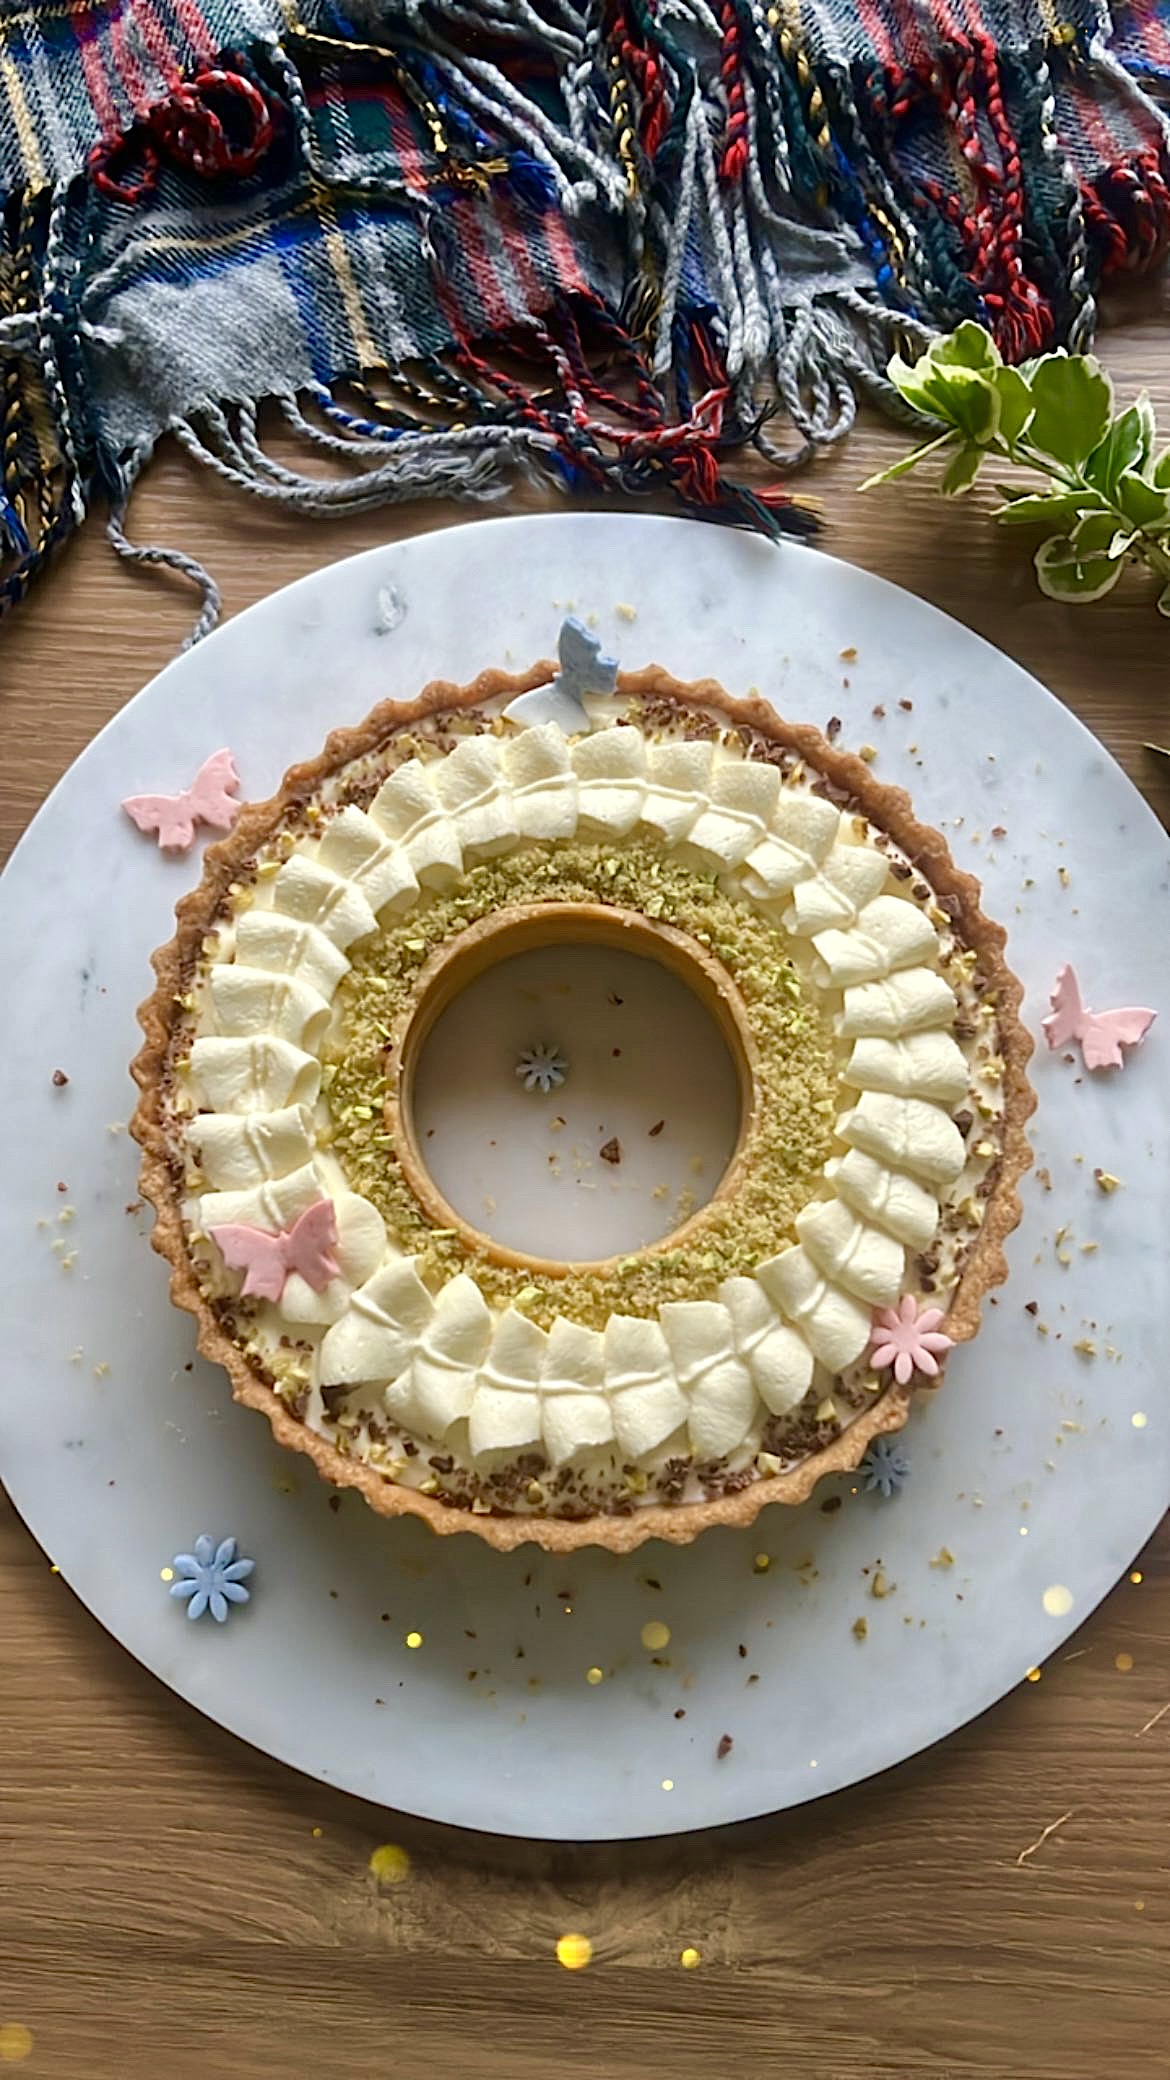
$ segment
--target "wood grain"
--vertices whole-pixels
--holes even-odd
[[[541,2080],[562,2071],[609,2080],[652,2074],[814,2080],[1152,2080],[1164,2077],[1170,1918],[1170,1714],[1141,1731],[1170,1699],[1170,1539],[1166,1525],[1139,1567],[1044,1672],[967,1730],[883,1779],[790,1816],[692,1839],[591,1849],[517,1844],[406,1821],[304,1781],[201,1720],[133,1664],[72,1598],[4,1500],[0,1507],[0,2065],[15,2022],[34,2033],[26,2070],[41,2080],[342,2080],[365,2075]],[[1166,816],[1170,776],[1140,747],[1170,738],[1170,637],[1138,575],[1096,608],[1063,608],[1040,598],[1022,549],[967,506],[944,506],[924,484],[857,497],[855,484],[898,450],[898,436],[867,422],[810,479],[828,520],[826,547],[933,600],[1036,672],[1096,733]],[[172,655],[193,614],[188,589],[168,577],[126,573],[91,526],[0,638],[0,855],[94,731]],[[287,522],[237,501],[168,451],[149,474],[131,513],[137,538],[180,545],[213,566],[232,613],[321,562],[464,515],[436,506],[325,523]],[[1103,351],[1125,390],[1144,382],[1170,416],[1170,364],[1161,294],[1145,289],[1115,305]],[[389,1838],[410,1849],[410,1878],[380,1890],[366,1867],[372,1847]],[[592,1968],[572,1975],[555,1963],[556,1937],[575,1927],[594,1941]],[[537,509],[540,495],[526,489],[507,510]],[[697,1971],[679,1968],[686,1945],[703,1954]]]

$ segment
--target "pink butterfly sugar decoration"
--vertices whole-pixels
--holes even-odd
[[[160,849],[185,851],[189,848],[199,822],[224,831],[232,827],[242,805],[232,797],[240,784],[232,753],[225,748],[209,756],[200,768],[191,787],[175,795],[143,795],[128,797],[120,804],[141,831],[157,833]]]
[[[938,1328],[945,1316],[942,1309],[933,1306],[920,1309],[914,1295],[904,1294],[898,1307],[875,1310],[871,1335],[871,1360],[877,1371],[892,1366],[896,1383],[906,1386],[915,1370],[930,1379],[938,1376],[937,1356],[952,1348],[954,1340]]]
[[[1134,1007],[1096,1014],[1083,1004],[1075,971],[1070,964],[1065,964],[1058,973],[1050,998],[1053,1014],[1042,1021],[1049,1048],[1055,1050],[1075,1040],[1079,1043],[1086,1068],[1090,1070],[1123,1066],[1122,1048],[1139,1045],[1157,1015],[1152,1010]]]
[[[225,1224],[210,1228],[208,1232],[221,1251],[227,1268],[245,1271],[242,1296],[279,1301],[289,1275],[299,1273],[315,1292],[322,1292],[331,1280],[341,1275],[340,1267],[331,1253],[339,1241],[334,1203],[325,1197],[309,1206],[288,1229],[272,1233],[247,1224]]]

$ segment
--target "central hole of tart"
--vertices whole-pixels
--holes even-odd
[[[752,1114],[754,1049],[741,996],[719,962],[687,935],[634,912],[600,905],[541,904],[497,912],[439,948],[421,974],[419,995],[401,1043],[397,1088],[386,1108],[400,1162],[415,1195],[435,1226],[459,1229],[502,1261],[552,1274],[678,1239],[699,1209],[732,1185]]]

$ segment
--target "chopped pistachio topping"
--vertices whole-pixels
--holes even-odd
[[[558,1312],[600,1328],[615,1311],[653,1315],[664,1301],[710,1295],[726,1276],[748,1272],[794,1237],[794,1217],[813,1194],[831,1146],[838,1095],[832,1035],[774,925],[720,891],[715,876],[682,865],[650,841],[637,841],[612,849],[580,844],[512,854],[472,868],[451,892],[430,896],[360,949],[338,991],[339,1029],[327,1058],[326,1085],[333,1126],[333,1147],[353,1189],[375,1203],[403,1250],[420,1255],[423,1276],[437,1282],[470,1268],[490,1305],[519,1304],[546,1328]],[[386,1052],[387,1037],[406,1030],[422,965],[434,949],[481,918],[509,905],[542,901],[599,903],[633,909],[688,933],[723,964],[742,994],[759,1054],[758,1095],[736,1192],[702,1209],[683,1246],[651,1248],[612,1267],[584,1267],[534,1285],[530,1272],[471,1256],[459,1236],[434,1230],[414,1197],[384,1126],[384,1108],[396,1055]]]

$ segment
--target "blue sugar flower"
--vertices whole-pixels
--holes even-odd
[[[860,1470],[866,1492],[879,1492],[884,1499],[890,1499],[902,1489],[910,1473],[911,1459],[903,1445],[895,1438],[879,1436],[871,1444],[861,1463]]]
[[[554,1046],[543,1043],[522,1052],[514,1073],[523,1080],[526,1091],[537,1089],[546,1094],[564,1082],[568,1066],[567,1061]]]
[[[196,1539],[194,1553],[176,1555],[172,1563],[177,1579],[171,1584],[170,1595],[178,1599],[187,1599],[188,1619],[196,1620],[209,1610],[217,1623],[224,1623],[229,1615],[229,1605],[247,1603],[251,1593],[243,1584],[256,1564],[250,1558],[236,1559],[237,1542],[234,1537],[225,1538],[217,1546],[211,1536],[204,1534]]]

